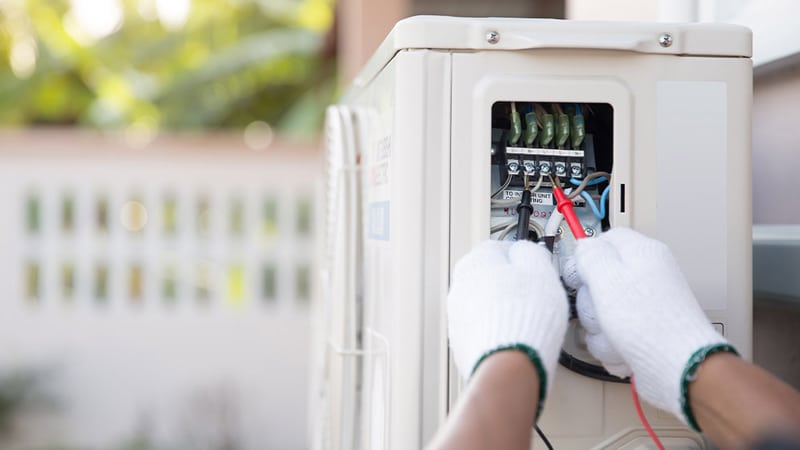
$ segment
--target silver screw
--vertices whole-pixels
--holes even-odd
[[[500,39],[500,34],[496,31],[493,30],[486,33],[486,41],[491,44],[493,44],[493,45],[498,43]]]
[[[557,176],[565,176],[566,174],[566,166],[562,163],[559,163],[555,164],[555,171]]]
[[[559,226],[557,230],[557,234],[558,236],[562,235],[564,231],[562,226]]]
[[[577,165],[572,165],[571,168],[571,173],[573,177],[577,177],[581,175],[581,167]]]
[[[523,162],[523,164],[524,172],[527,174],[531,174],[535,172],[536,170],[536,166],[533,161],[527,160]]]
[[[660,46],[665,48],[671,46],[673,42],[673,38],[671,34],[667,33],[664,33],[659,36],[658,42],[659,41]]]
[[[593,237],[595,234],[595,230],[592,228],[588,227],[584,229],[584,231],[587,237]]]
[[[549,174],[551,170],[551,168],[550,163],[545,161],[546,162],[541,162],[539,166],[540,173],[545,176]]]
[[[508,168],[509,173],[515,174],[519,173],[519,169],[520,167],[518,162],[516,161],[509,161],[507,166]]]

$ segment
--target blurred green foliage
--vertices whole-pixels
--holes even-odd
[[[242,127],[256,120],[266,121],[279,131],[297,134],[315,133],[320,127],[324,108],[335,94],[335,62],[326,38],[333,23],[333,0],[101,0],[0,0],[0,123],[6,126],[41,125],[78,125],[101,128],[145,130]],[[189,8],[181,16],[180,4]]]
[[[19,369],[14,371],[3,370],[0,374],[0,446],[5,448],[5,440],[13,435],[14,431],[15,419],[25,410],[45,407],[54,408],[53,398],[44,392],[44,386],[46,379],[52,375],[52,369]]]

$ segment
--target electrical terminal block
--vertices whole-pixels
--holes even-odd
[[[560,177],[566,177],[567,175],[567,166],[566,162],[561,160],[556,160],[553,165],[553,169],[555,176]]]
[[[533,176],[536,172],[538,167],[535,161],[531,159],[526,159],[522,161],[522,166],[524,174],[528,175],[529,176]]]
[[[582,178],[587,168],[585,164],[585,150],[518,147],[510,146],[505,149],[508,159],[506,166],[508,175],[514,176],[524,174],[532,177],[536,175],[546,176],[551,175],[563,178]]]
[[[552,170],[552,166],[550,161],[548,160],[540,160],[539,163],[538,167],[541,175],[543,176],[547,176],[551,174]]]
[[[493,168],[493,191],[505,185],[505,190],[523,188],[526,176],[532,189],[539,179],[543,179],[536,189],[541,189],[544,196],[551,187],[547,177],[556,177],[567,187],[570,179],[584,180],[592,172],[611,166],[609,128],[613,111],[607,104],[554,103],[509,101],[494,103],[492,113],[491,138],[491,163]],[[575,204],[582,202],[582,198],[575,198]],[[600,158],[595,157],[600,147]]]
[[[570,165],[570,169],[569,174],[571,178],[582,178],[583,176],[583,172],[584,168],[580,162],[571,162]]]
[[[509,175],[519,175],[520,173],[521,166],[519,160],[509,159],[507,163],[507,170]]]

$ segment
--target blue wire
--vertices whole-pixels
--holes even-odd
[[[610,186],[607,186],[604,190],[601,195],[600,202],[600,209],[596,204],[589,193],[583,190],[580,195],[584,198],[591,209],[593,214],[599,219],[602,220],[606,215],[606,206],[607,200],[610,190]]]
[[[592,180],[587,183],[587,186],[593,186],[607,181],[608,180],[604,177],[599,177]],[[581,184],[582,182],[583,181],[575,178],[571,178],[570,183],[577,186]]]
[[[576,111],[576,115],[582,115],[581,108],[581,107],[579,103],[575,103]]]
[[[598,210],[598,208],[594,201],[591,197],[587,192],[583,191],[580,195],[584,198],[588,206],[591,208],[592,212],[598,219],[602,219],[604,216],[604,211]],[[602,203],[600,208],[603,208]]]

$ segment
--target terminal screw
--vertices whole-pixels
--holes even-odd
[[[587,227],[584,230],[585,233],[587,237],[592,237],[595,235],[595,231],[593,228]]]
[[[541,162],[539,166],[539,168],[541,175],[546,176],[550,174],[551,168],[550,163],[548,162]]]
[[[577,165],[573,165],[572,167],[571,165],[571,173],[573,177],[577,177],[581,175],[581,167]]]
[[[562,163],[558,163],[556,164],[555,165],[555,171],[556,175],[560,177],[562,176],[566,176],[566,166]]]
[[[518,162],[516,161],[509,161],[507,166],[508,170],[509,173],[514,174],[518,174],[519,172],[520,166]]]
[[[491,44],[493,45],[498,43],[500,39],[500,34],[496,31],[493,30],[486,33],[486,41]]]
[[[664,33],[659,36],[658,42],[659,41],[660,46],[666,48],[671,46],[673,42],[673,38],[671,34],[667,33]]]
[[[524,172],[527,174],[533,174],[536,170],[536,166],[533,161],[524,161],[523,164]]]

